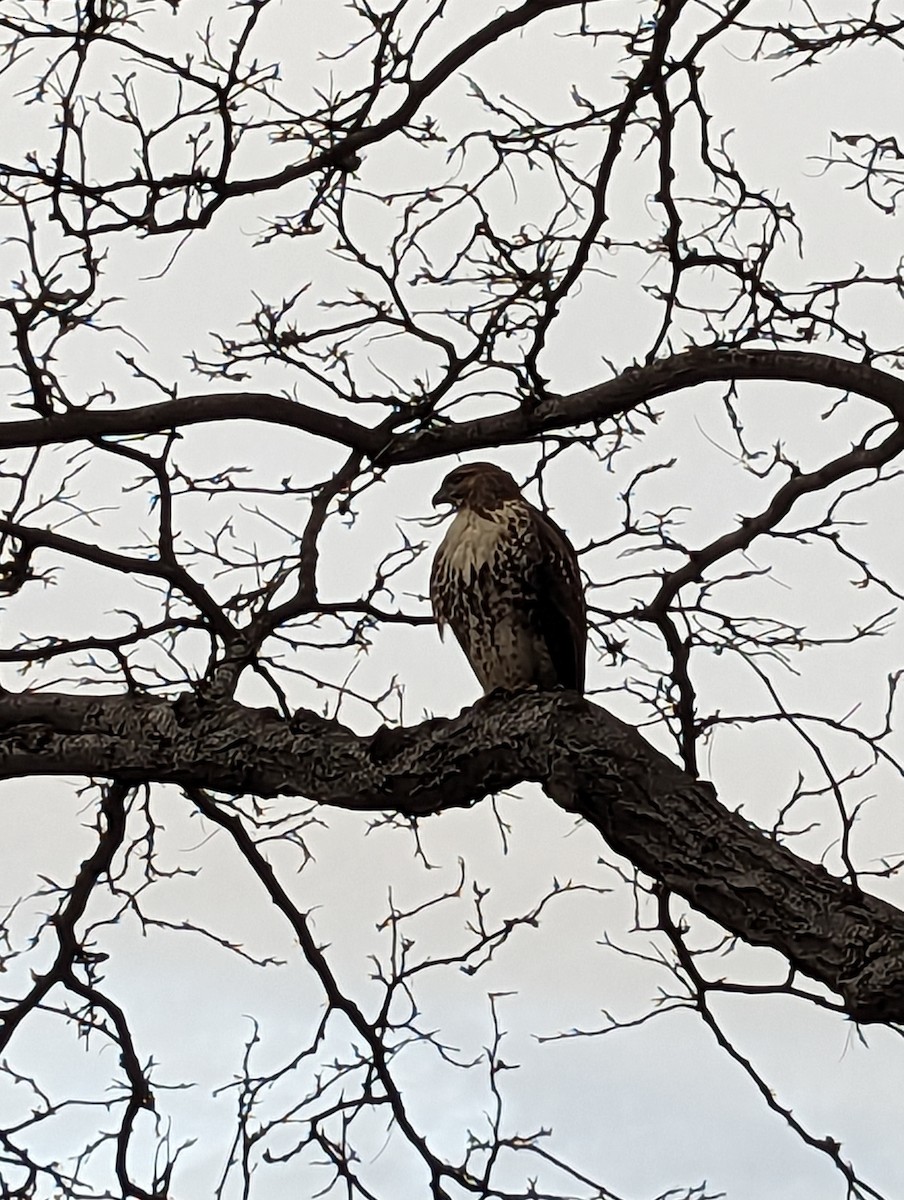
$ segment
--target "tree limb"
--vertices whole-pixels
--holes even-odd
[[[611,420],[648,401],[707,383],[740,380],[797,382],[847,391],[885,406],[897,420],[904,421],[904,380],[868,364],[816,352],[712,347],[696,347],[643,366],[629,368],[612,379],[568,395],[547,395],[535,407],[512,409],[495,415],[449,424],[432,424],[405,434],[386,427],[369,427],[345,417],[269,393],[203,393],[136,407],[105,410],[73,409],[43,419],[0,423],[0,450],[68,443],[102,437],[161,433],[195,424],[231,420],[261,421],[323,437],[363,454],[382,467],[427,460],[479,448],[525,443],[544,433]]]
[[[851,886],[786,848],[720,805],[711,786],[687,774],[651,746],[633,729],[601,708],[570,694],[529,692],[507,696],[494,694],[452,719],[432,719],[413,729],[382,729],[369,738],[303,709],[286,722],[272,710],[250,709],[231,701],[210,703],[188,694],[173,701],[130,695],[3,694],[0,698],[0,778],[46,773],[103,776],[133,783],[156,781],[229,793],[250,792],[267,797],[303,795],[319,803],[359,811],[389,811],[418,816],[475,803],[486,795],[528,780],[540,783],[557,802],[587,819],[618,853],[686,899],[701,912],[751,943],[780,950],[795,968],[838,992],[849,1015],[859,1022],[904,1021],[904,912]]]

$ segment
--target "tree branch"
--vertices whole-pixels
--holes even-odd
[[[302,709],[286,722],[271,710],[250,709],[233,702],[205,703],[188,694],[174,701],[125,695],[4,694],[0,699],[0,778],[36,774],[77,774],[114,777],[123,782],[166,782],[230,793],[249,792],[264,796],[304,795],[320,803],[358,811],[393,811],[414,817],[466,805],[525,780],[537,781],[562,806],[583,815],[618,853],[686,899],[701,912],[751,943],[780,950],[795,968],[839,993],[847,1012],[859,1022],[904,1021],[904,913],[852,887],[787,849],[720,805],[710,785],[687,774],[652,747],[633,729],[602,709],[571,694],[528,692],[509,696],[494,694],[452,719],[433,719],[411,729],[382,729],[369,738]]]
[[[422,461],[485,447],[525,443],[544,433],[611,420],[651,400],[708,383],[741,380],[797,382],[847,391],[885,406],[897,420],[904,422],[904,380],[869,364],[812,352],[712,347],[697,347],[643,366],[629,368],[615,378],[571,394],[546,396],[534,409],[517,408],[495,415],[451,424],[435,424],[407,433],[394,433],[386,424],[370,427],[287,398],[266,393],[204,393],[132,408],[102,411],[74,409],[44,419],[0,423],[0,450],[68,443],[107,436],[146,435],[201,423],[231,420],[261,421],[323,437],[362,453],[382,467]]]
[[[146,435],[202,423],[230,420],[262,421],[313,434],[368,453],[377,452],[386,440],[379,433],[346,418],[279,396],[266,393],[244,392],[198,394],[127,409],[97,410],[73,408],[45,419],[0,423],[0,449],[62,444],[108,436]]]
[[[889,409],[896,419],[904,421],[904,380],[865,363],[812,352],[734,348],[711,346],[694,348],[646,365],[627,369],[613,379],[567,395],[548,395],[532,410],[519,409],[448,426],[437,426],[397,436],[380,460],[381,464],[419,461],[492,445],[513,445],[533,440],[539,435],[561,429],[599,423],[621,415],[653,399],[712,382],[750,380],[797,382],[847,391],[878,403]]]

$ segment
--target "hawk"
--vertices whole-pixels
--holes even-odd
[[[560,527],[523,497],[511,474],[491,463],[471,463],[452,469],[433,498],[434,504],[449,503],[456,515],[437,552],[431,573],[430,596],[441,638],[447,624],[452,630],[486,694],[497,688],[511,690],[531,685],[547,690],[559,686],[583,692],[587,632],[585,601],[576,554]]]

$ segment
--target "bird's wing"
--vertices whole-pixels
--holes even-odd
[[[585,596],[576,554],[563,531],[545,514],[533,508],[533,524],[536,558],[532,572],[536,599],[538,628],[547,645],[558,679],[562,686],[582,692],[584,687],[587,632]]]

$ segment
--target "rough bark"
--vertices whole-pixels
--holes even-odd
[[[486,795],[526,780],[539,782],[558,803],[586,818],[616,851],[747,942],[780,950],[794,967],[838,993],[851,1017],[862,1022],[904,1020],[904,913],[792,853],[719,803],[711,786],[688,775],[610,713],[572,694],[528,692],[509,696],[493,694],[453,719],[435,719],[409,729],[382,729],[368,738],[302,709],[287,721],[271,710],[250,709],[231,701],[205,701],[189,694],[173,701],[128,695],[3,694],[0,698],[0,778],[67,773],[111,778],[127,783],[159,781],[229,793],[250,792],[263,796],[302,795],[320,803],[360,811],[389,810],[417,816],[475,803]]]

